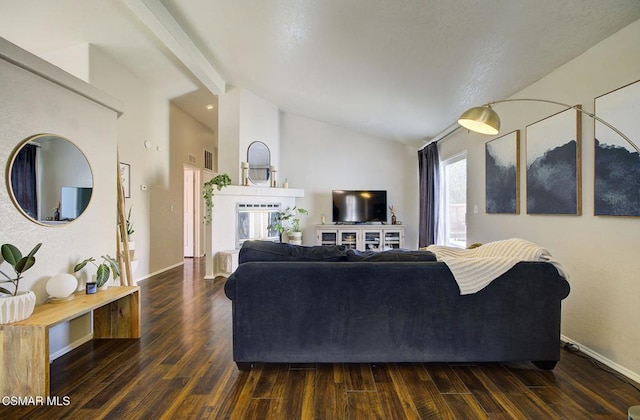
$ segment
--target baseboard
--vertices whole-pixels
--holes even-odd
[[[92,340],[94,335],[91,333],[73,342],[59,350],[54,353],[50,353],[50,362],[51,362],[72,350]]]
[[[145,280],[149,278],[167,271],[180,266],[184,265],[184,261],[172,265],[148,274],[142,277],[136,278],[135,281],[137,283],[140,281]]]
[[[616,363],[602,355],[583,345],[576,341],[569,338],[564,335],[561,335],[561,341],[576,344],[579,348],[581,352],[590,357],[612,369],[637,383],[640,383],[640,374],[632,371]]]

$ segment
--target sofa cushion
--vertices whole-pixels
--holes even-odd
[[[330,262],[343,261],[347,261],[347,248],[341,245],[335,246],[304,246],[264,241],[246,241],[240,250],[238,264],[251,261],[325,261]]]
[[[352,262],[364,261],[369,262],[407,262],[430,261],[436,261],[435,255],[429,251],[420,251],[397,249],[382,251],[359,251],[351,249],[347,251],[347,261]]]

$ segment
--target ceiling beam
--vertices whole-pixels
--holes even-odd
[[[224,94],[226,90],[226,83],[174,18],[159,0],[124,0],[124,2],[132,11],[157,37],[193,74],[210,92],[216,95]]]

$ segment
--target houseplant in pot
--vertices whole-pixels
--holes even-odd
[[[14,286],[13,291],[0,286],[0,324],[15,322],[28,318],[32,314],[35,307],[36,297],[34,291],[18,292],[19,284],[22,274],[33,266],[36,263],[35,254],[43,244],[39,243],[31,250],[27,256],[23,256],[19,249],[11,244],[3,244],[0,249],[4,261],[11,266],[14,272],[14,278],[0,270],[0,274],[3,278],[0,283],[10,283]]]
[[[292,208],[288,207],[278,215],[277,222],[267,228],[276,230],[281,236],[285,231],[287,234],[288,242],[292,244],[301,245],[302,241],[302,234],[300,226],[300,220],[302,216],[308,214],[307,210],[295,206]]]
[[[101,288],[106,285],[112,273],[115,281],[120,275],[120,270],[117,261],[108,255],[102,255],[102,263],[98,264],[96,259],[92,257],[86,259],[78,263],[74,267],[74,273],[80,271],[89,263],[96,267],[95,280],[87,282],[86,290],[88,294],[95,293],[96,288]]]

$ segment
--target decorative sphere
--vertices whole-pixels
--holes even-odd
[[[66,273],[61,273],[52,277],[47,281],[46,288],[47,293],[52,297],[57,298],[65,298],[69,296],[75,292],[77,288],[78,284],[76,277],[70,274]]]

